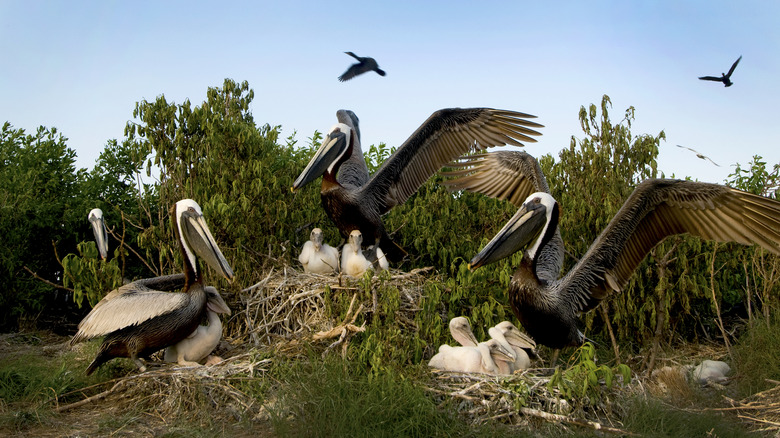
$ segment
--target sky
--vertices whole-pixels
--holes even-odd
[[[666,176],[722,183],[740,162],[743,168],[758,154],[771,165],[780,162],[780,149],[775,127],[780,121],[780,1],[589,1],[539,2],[503,1],[286,1],[282,2],[76,1],[0,0],[0,120],[31,133],[40,125],[57,128],[77,154],[76,166],[91,169],[109,139],[122,140],[136,102],[164,95],[168,102],[202,104],[209,87],[220,87],[225,78],[248,82],[256,94],[250,110],[257,124],[281,125],[283,138],[294,133],[304,145],[316,130],[326,133],[335,122],[337,109],[351,109],[359,116],[363,147],[372,144],[400,145],[435,110],[452,107],[492,107],[535,114],[544,126],[539,142],[525,145],[531,155],[556,154],[584,135],[577,120],[580,106],[599,105],[605,93],[612,99],[611,120],[617,124],[631,105],[636,111],[631,133],[656,135],[663,130],[668,139],[660,145],[659,168]],[[388,76],[369,73],[342,84],[336,79],[354,61],[344,51],[374,57]],[[741,54],[742,60],[732,76],[733,87],[696,78],[724,73]],[[677,144],[693,148],[718,163],[718,167]]]

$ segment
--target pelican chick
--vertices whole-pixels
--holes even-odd
[[[171,363],[175,362],[180,365],[191,366],[197,366],[202,360],[206,359],[219,343],[222,337],[222,325],[219,314],[231,315],[231,311],[217,290],[211,286],[204,287],[207,297],[207,326],[201,325],[186,338],[174,345],[167,347],[164,354],[164,361]]]
[[[102,210],[99,208],[93,208],[88,215],[88,220],[92,228],[96,243],[100,256],[103,260],[107,259],[108,246],[107,239],[107,233]]]
[[[202,258],[211,267],[230,281],[233,277],[233,272],[218,247],[204,219],[199,205],[190,198],[177,202],[175,208],[176,234],[184,263],[184,284],[181,294],[149,289],[148,285],[160,284],[162,279],[175,277],[157,277],[149,282],[137,281],[123,286],[107,294],[80,323],[78,333],[70,340],[71,345],[94,337],[105,336],[97,355],[86,371],[87,376],[105,362],[117,357],[129,357],[143,373],[146,368],[140,360],[160,349],[177,343],[195,331],[206,312],[207,296],[202,280],[202,273],[198,265],[198,257]]]
[[[478,342],[474,334],[467,318],[462,316],[459,316],[451,319],[449,323],[449,329],[452,336],[461,346],[476,346]]]
[[[509,342],[504,332],[496,326],[488,329],[488,334],[506,349],[511,352],[511,361],[504,363],[498,363],[501,374],[511,374],[517,370],[529,369],[531,361],[528,354],[523,348],[516,347]]]
[[[358,230],[353,230],[350,234],[349,239],[342,249],[342,258],[341,260],[342,272],[354,277],[361,277],[365,271],[372,267],[377,272],[383,270],[389,269],[389,264],[380,247],[374,247],[365,251],[361,249],[362,239],[362,233]]]
[[[570,271],[558,279],[562,264],[563,244],[559,237],[558,222],[561,208],[547,190],[529,193],[545,179],[536,160],[523,152],[500,152],[467,158],[449,187],[479,192],[501,199],[509,199],[520,208],[491,241],[470,261],[469,268],[475,269],[507,257],[519,250],[524,250],[524,255],[510,282],[508,293],[511,307],[525,329],[536,342],[557,349],[571,345],[580,346],[586,338],[576,325],[579,315],[594,308],[613,291],[620,291],[626,286],[637,267],[651,250],[668,236],[687,233],[704,239],[748,245],[756,244],[774,254],[780,255],[780,201],[716,184],[668,179],[649,179],[639,183],[612,220]]]
[[[513,360],[510,352],[493,339],[487,341],[480,343],[473,347],[467,346],[453,347],[445,344],[440,347],[438,353],[431,358],[428,364],[430,367],[445,371],[474,373],[495,374],[499,374],[499,368],[495,360],[504,361],[509,361]]]
[[[542,134],[530,128],[539,128],[543,125],[527,120],[536,117],[524,113],[486,108],[450,108],[434,112],[381,166],[373,175],[369,175],[361,149],[359,121],[354,112],[340,109],[337,113],[338,122],[328,133],[310,161],[293,183],[292,190],[296,190],[322,176],[320,196],[323,208],[346,240],[352,230],[360,230],[366,246],[381,247],[390,262],[399,263],[407,253],[391,239],[382,222],[382,216],[396,206],[404,203],[439,169],[462,154],[495,146],[511,145],[522,146],[521,141],[535,142],[534,136]]]
[[[335,248],[323,243],[323,231],[319,228],[314,228],[310,234],[310,240],[305,243],[299,256],[299,260],[307,273],[330,274],[338,270],[339,266],[339,257],[338,250]]]

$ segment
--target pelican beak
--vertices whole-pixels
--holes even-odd
[[[513,254],[536,240],[547,223],[546,207],[542,204],[531,201],[525,203],[489,243],[484,247],[482,251],[473,258],[469,264],[469,269],[474,270],[484,265],[496,262]]]
[[[104,220],[102,216],[98,217],[90,217],[90,221],[95,238],[98,250],[102,259],[107,259],[108,244],[107,243],[107,233]]]
[[[516,356],[514,352],[508,349],[503,345],[501,343],[497,343],[495,350],[491,353],[495,353],[500,360],[511,362],[514,362]]]
[[[229,280],[233,279],[234,273],[218,247],[202,215],[196,212],[187,210],[183,213],[180,219],[180,226],[182,237],[197,255],[203,259],[215,270],[223,275]],[[197,264],[192,260],[193,268]]]
[[[331,170],[333,165],[346,151],[349,145],[350,128],[343,124],[337,124],[329,133],[322,143],[320,147],[303,171],[294,182],[292,188],[293,192],[311,182],[322,175],[328,170]]]
[[[216,289],[212,287],[207,287],[206,289],[208,297],[207,306],[209,310],[215,313],[220,314],[224,314],[231,315],[231,310]]]

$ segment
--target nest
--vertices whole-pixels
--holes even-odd
[[[358,278],[301,273],[290,267],[286,267],[280,271],[272,270],[259,282],[241,291],[242,322],[237,329],[230,334],[233,344],[251,345],[256,348],[272,347],[274,352],[292,357],[302,353],[307,345],[333,339],[337,339],[326,347],[326,351],[340,345],[344,354],[350,336],[365,330],[365,322],[377,312],[377,288],[384,280],[400,290],[401,303],[395,318],[407,331],[417,330],[414,320],[423,292],[423,283],[428,279],[424,274],[433,268],[416,269],[406,274],[396,270],[371,280],[367,277]],[[331,304],[341,298],[350,303],[345,316],[339,319]],[[354,325],[360,315],[364,316],[362,326]]]
[[[780,381],[768,380],[766,381],[776,386],[761,392],[757,393],[738,401],[724,397],[731,407],[712,409],[718,411],[724,411],[735,412],[739,418],[751,425],[756,431],[767,432],[774,432],[776,436],[780,436]]]

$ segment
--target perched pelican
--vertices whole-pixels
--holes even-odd
[[[93,208],[88,215],[88,221],[90,222],[92,229],[101,258],[105,260],[107,257],[108,248],[107,237],[107,233],[102,210],[98,208]]]
[[[730,79],[731,76],[742,57],[741,55],[733,64],[729,70],[727,74],[722,73],[721,77],[709,76],[699,77],[700,80],[707,80],[711,81],[722,82],[725,87],[729,87],[734,84]]]
[[[144,281],[137,281],[121,287],[107,294],[79,324],[79,331],[71,341],[71,345],[81,341],[106,335],[97,355],[85,372],[89,375],[104,362],[116,357],[130,357],[143,372],[145,367],[138,357],[145,357],[160,349],[177,343],[195,331],[206,312],[207,295],[201,280],[202,276],[197,261],[197,256],[203,258],[211,267],[231,281],[233,272],[218,247],[208,228],[198,204],[194,200],[186,199],[176,203],[175,215],[177,226],[175,230],[179,240],[184,262],[184,285],[182,293],[170,293],[150,289]],[[159,277],[147,284],[160,283]]]
[[[293,191],[313,181],[322,175],[321,196],[323,207],[346,240],[352,230],[359,229],[366,240],[366,244],[381,248],[391,262],[398,262],[407,254],[391,240],[384,227],[381,216],[397,205],[404,203],[438,169],[463,154],[475,149],[480,150],[493,146],[506,145],[523,146],[519,141],[536,142],[530,135],[541,135],[528,127],[538,128],[543,126],[527,119],[536,117],[519,112],[481,108],[461,109],[441,109],[429,117],[382,165],[373,176],[369,177],[360,145],[359,120],[352,111],[340,110],[336,113],[339,123],[332,128],[311,160],[293,184]]]
[[[310,240],[305,243],[299,256],[299,260],[307,273],[330,274],[338,270],[339,264],[339,255],[337,249],[323,243],[323,234],[321,228],[314,228],[310,234]]]
[[[476,346],[478,342],[472,330],[469,322],[466,317],[460,316],[451,319],[449,323],[449,329],[452,336],[461,346]]]
[[[361,277],[365,271],[372,267],[376,272],[389,269],[389,264],[384,254],[378,247],[363,251],[361,247],[362,241],[362,233],[358,230],[353,230],[350,234],[349,239],[342,249],[342,258],[341,260],[342,272],[354,277]]]
[[[200,325],[186,338],[174,345],[167,347],[164,354],[164,361],[169,362],[176,362],[180,365],[193,366],[198,365],[201,360],[206,359],[218,344],[222,336],[222,325],[219,314],[231,314],[230,309],[222,298],[216,288],[209,286],[204,286],[207,297],[207,316],[208,326]]]
[[[349,80],[359,75],[370,71],[374,71],[381,76],[385,76],[386,72],[379,68],[375,59],[370,57],[360,57],[351,52],[343,52],[359,61],[356,63],[351,65],[338,79],[342,82]]]
[[[525,329],[536,342],[557,349],[570,345],[581,345],[585,338],[577,327],[578,315],[594,308],[612,291],[620,291],[649,251],[668,236],[687,233],[707,239],[725,242],[732,241],[747,245],[755,243],[775,254],[780,254],[780,202],[717,184],[664,179],[648,179],[638,185],[619,211],[574,267],[560,279],[556,277],[562,263],[558,257],[563,251],[562,243],[556,241],[559,212],[559,205],[547,191],[532,192],[534,184],[529,182],[544,175],[524,174],[530,155],[519,152],[502,152],[467,158],[461,166],[469,169],[454,173],[461,176],[450,183],[452,188],[476,191],[501,199],[509,199],[521,208],[470,263],[471,270],[495,262],[526,247],[524,255],[511,281],[508,292],[511,306]]]
[[[467,346],[453,347],[445,344],[439,347],[439,352],[430,359],[429,364],[430,367],[446,371],[463,372],[473,373],[474,372],[490,374],[499,374],[500,371],[496,361],[511,362],[513,359],[510,352],[502,346],[493,338],[474,347]]]

